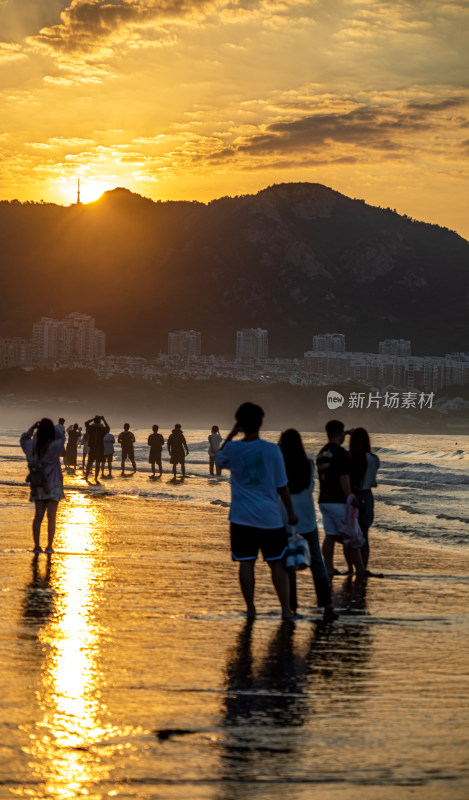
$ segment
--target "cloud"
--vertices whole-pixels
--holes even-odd
[[[190,16],[198,17],[216,4],[216,0],[200,0],[196,3],[191,0],[72,0],[71,5],[61,13],[61,23],[43,29],[32,41],[37,44],[55,52],[70,53],[77,52],[90,53],[98,46],[123,34],[128,35],[129,28],[158,24],[162,26],[169,21],[182,20]]]
[[[22,50],[20,46],[15,44],[7,43],[0,42],[0,64],[3,64],[23,59],[26,57]]]
[[[449,98],[443,101],[436,101],[432,103],[410,103],[399,108],[381,108],[362,106],[345,113],[316,113],[292,120],[270,123],[262,132],[238,138],[232,145],[210,155],[210,159],[217,162],[242,156],[265,157],[326,150],[335,145],[348,146],[368,151],[373,150],[389,152],[409,149],[409,137],[425,134],[431,130],[437,120],[440,112],[467,107],[469,103],[462,98]]]
[[[25,36],[36,34],[42,27],[55,23],[62,11],[70,4],[70,0],[0,0],[0,34],[3,42],[21,42]]]
[[[168,34],[164,27],[169,23],[193,21],[196,25],[213,13],[227,19],[250,17],[255,14],[260,14],[268,18],[280,16],[286,18],[292,8],[311,5],[310,0],[219,0],[71,0],[70,5],[60,13],[61,22],[41,29],[38,34],[30,38],[30,43],[54,53],[70,54],[75,53],[91,54],[97,48],[105,46],[113,41],[124,39],[130,45],[132,40],[132,31],[136,31],[146,29],[146,37],[150,42],[155,33],[167,38]]]

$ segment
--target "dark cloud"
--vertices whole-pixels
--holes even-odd
[[[34,39],[35,42],[54,51],[63,53],[88,52],[101,45],[121,31],[131,26],[145,25],[151,23],[163,25],[167,22],[190,17],[198,18],[221,5],[215,0],[72,0],[61,16],[61,23],[44,28]],[[227,1],[225,8],[234,7],[239,10],[261,5],[262,0],[242,0],[234,4]]]
[[[263,132],[239,139],[232,145],[210,155],[211,162],[250,157],[264,160],[284,157],[287,162],[295,153],[298,159],[307,154],[314,158],[314,153],[323,158],[326,153],[330,153],[329,164],[337,154],[334,145],[353,148],[351,152],[341,158],[356,160],[356,149],[380,151],[388,157],[399,157],[399,153],[408,151],[410,136],[426,134],[432,129],[437,119],[441,120],[441,113],[456,108],[461,108],[468,103],[460,98],[449,98],[445,100],[419,104],[415,103],[406,104],[396,108],[388,108],[363,106],[346,113],[323,113],[313,114],[297,119],[269,124]]]
[[[132,25],[145,24],[159,20],[163,21],[186,16],[196,9],[201,11],[213,3],[208,0],[201,0],[196,4],[191,0],[73,0],[61,15],[61,23],[44,29],[34,38],[36,42],[55,51],[70,53],[77,51],[87,52],[104,43],[120,30]]]
[[[461,97],[449,98],[444,100],[431,102],[421,103],[416,102],[407,104],[406,108],[410,110],[421,114],[425,114],[428,112],[432,112],[445,111],[454,108],[458,108],[467,105],[467,100]]]
[[[273,152],[322,148],[330,143],[351,144],[360,144],[377,149],[389,150],[398,148],[399,144],[394,137],[396,133],[427,130],[431,125],[430,121],[422,121],[421,115],[414,115],[409,111],[402,112],[362,107],[345,114],[315,114],[296,120],[268,125],[265,133],[251,137],[238,145],[237,150],[241,153],[263,154]]]

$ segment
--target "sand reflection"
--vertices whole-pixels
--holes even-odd
[[[43,787],[43,796],[58,798],[69,798],[88,794],[88,787],[106,780],[109,771],[97,756],[96,747],[114,732],[106,722],[106,708],[102,703],[100,695],[103,685],[103,677],[100,662],[100,644],[106,633],[98,622],[99,588],[105,572],[100,557],[103,547],[103,525],[99,510],[88,497],[76,493],[64,507],[54,543],[57,552],[49,562],[47,580],[49,593],[53,593],[53,610],[48,617],[42,617],[43,628],[37,633],[43,654],[40,686],[38,695],[42,716],[31,736],[32,769],[34,777]]]

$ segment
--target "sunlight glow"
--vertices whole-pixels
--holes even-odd
[[[117,735],[119,731],[106,722],[107,711],[101,699],[101,689],[104,680],[100,663],[100,645],[106,632],[97,625],[95,609],[99,603],[99,582],[103,577],[103,566],[97,559],[103,548],[103,524],[97,509],[89,497],[76,492],[64,507],[65,513],[59,523],[54,545],[59,553],[53,557],[50,581],[55,598],[54,611],[39,636],[45,656],[42,669],[42,685],[38,696],[44,715],[32,737],[31,751],[37,776],[46,786],[47,797],[63,800],[88,794],[88,786],[98,784],[109,776],[94,751],[101,741]]]
[[[114,189],[118,185],[123,185],[117,178],[107,180],[105,179],[88,179],[85,177],[80,177],[80,200],[82,204],[90,203],[99,199],[104,192]],[[60,198],[60,202],[70,205],[77,203],[78,176],[75,181],[68,176],[66,179],[62,178],[56,182],[57,189],[57,193]]]
[[[80,188],[81,202],[85,204],[88,203],[93,202],[100,198],[104,192],[115,188],[115,184],[101,180],[85,180],[81,183]]]

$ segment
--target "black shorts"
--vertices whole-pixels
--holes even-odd
[[[134,461],[134,449],[132,445],[130,445],[126,447],[122,447],[122,460],[124,461],[127,459],[131,459],[129,460]]]
[[[285,528],[263,529],[251,526],[241,525],[231,521],[230,528],[232,559],[236,561],[244,561],[257,559],[259,549],[261,550],[264,560],[269,562],[282,559],[286,552],[288,544],[288,537]]]

